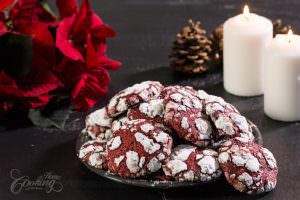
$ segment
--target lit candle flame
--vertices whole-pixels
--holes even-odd
[[[250,11],[248,5],[245,5],[244,8],[243,13],[245,17],[248,17],[250,13]]]
[[[290,28],[287,35],[288,39],[289,43],[290,43],[292,38],[293,32]]]

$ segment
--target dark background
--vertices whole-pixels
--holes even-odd
[[[210,32],[213,28],[230,17],[240,13],[245,1],[229,0],[103,0],[91,0],[92,4],[97,14],[117,31],[117,37],[109,41],[108,54],[113,58],[122,61],[123,65],[118,71],[111,73],[112,80],[109,94],[102,98],[96,107],[102,107],[114,93],[134,83],[145,80],[158,80],[165,84],[175,84],[190,85],[196,88],[204,88],[209,92],[223,97],[238,107],[243,114],[256,123],[263,133],[264,145],[274,153],[279,166],[278,184],[275,190],[265,195],[257,196],[250,196],[236,192],[223,181],[199,187],[163,191],[138,188],[119,184],[97,176],[85,168],[78,160],[75,153],[75,140],[83,124],[84,116],[88,113],[75,113],[66,125],[67,131],[63,132],[55,129],[43,129],[31,127],[8,129],[4,126],[0,126],[0,199],[75,199],[103,200],[110,199],[225,199],[300,199],[300,123],[286,123],[274,121],[265,116],[263,112],[263,97],[242,98],[233,96],[225,92],[222,85],[222,76],[220,68],[213,67],[208,74],[197,76],[186,76],[175,73],[168,67],[168,57],[171,43],[175,38],[176,33],[184,26],[189,18],[201,21],[203,26]],[[248,3],[252,12],[274,19],[279,18],[292,25],[296,31],[300,29],[300,1],[296,0],[263,0],[250,1]],[[11,182],[10,171],[15,168],[20,170],[22,174],[34,179],[46,172],[62,176],[61,181],[64,187],[62,192],[47,194],[43,191],[24,191],[18,195],[13,195],[10,190]]]

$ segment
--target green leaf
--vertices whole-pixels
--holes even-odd
[[[4,70],[6,73],[15,78],[26,75],[31,70],[32,62],[32,37],[30,36],[19,34],[12,33],[8,33],[3,35],[0,37],[0,58],[1,62],[0,69]]]
[[[72,112],[71,109],[67,109],[57,110],[51,113],[51,115],[45,116],[42,111],[38,109],[31,109],[28,115],[30,119],[35,126],[46,128],[52,127],[56,127],[59,129],[64,130],[65,123],[69,116]]]
[[[41,4],[45,11],[47,12],[54,17],[56,17],[56,16],[53,10],[52,10],[50,5],[46,2],[41,2]]]

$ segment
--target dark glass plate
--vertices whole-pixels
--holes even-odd
[[[107,171],[95,168],[90,166],[83,162],[82,162],[89,170],[101,176],[114,181],[117,182],[129,185],[148,188],[157,188],[162,189],[175,188],[193,186],[207,184],[220,180],[223,176],[219,178],[210,181],[204,182],[188,182],[168,181],[154,180],[150,178],[145,177],[141,178],[132,179],[120,177],[119,175],[114,174]],[[91,139],[89,137],[85,132],[83,132],[79,134],[76,145],[76,151],[77,155],[80,148],[82,144]],[[261,145],[262,145],[263,141],[261,133],[257,127],[256,125],[251,122],[252,127],[253,129],[253,133],[255,137],[255,142]]]

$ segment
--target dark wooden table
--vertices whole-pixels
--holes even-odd
[[[228,18],[237,14],[242,10],[243,1],[231,0],[113,0],[105,1],[92,1],[94,8],[104,21],[114,27],[119,35],[113,40],[109,41],[109,53],[111,57],[121,60],[123,64],[122,68],[116,72],[112,73],[112,80],[109,94],[102,98],[96,107],[102,107],[111,96],[119,90],[139,81],[148,80],[158,80],[165,84],[183,84],[205,89],[209,92],[223,97],[235,105],[251,120],[256,123],[263,133],[264,145],[272,151],[277,159],[279,167],[278,185],[274,191],[262,196],[248,196],[235,191],[223,181],[204,186],[164,191],[138,188],[115,183],[97,176],[89,171],[80,163],[75,154],[75,140],[83,124],[84,116],[88,113],[75,113],[66,126],[67,132],[51,129],[42,129],[31,127],[7,129],[3,126],[0,127],[0,200],[21,199],[73,199],[105,200],[116,199],[176,199],[266,199],[300,199],[300,124],[274,121],[265,116],[263,112],[263,97],[243,98],[233,96],[225,92],[222,85],[222,76],[220,68],[214,67],[207,74],[199,76],[186,76],[174,73],[168,66],[168,55],[171,43],[177,33],[186,23],[189,18],[200,20],[208,31]],[[272,19],[281,18],[300,30],[300,2],[296,0],[276,0],[252,1],[247,1],[252,11]],[[27,176],[32,180],[46,172],[50,172],[61,177],[60,181],[64,189],[60,192],[47,193],[38,190],[24,191],[17,195],[12,194],[10,187],[13,181],[10,176],[11,169],[19,169],[22,175]]]

